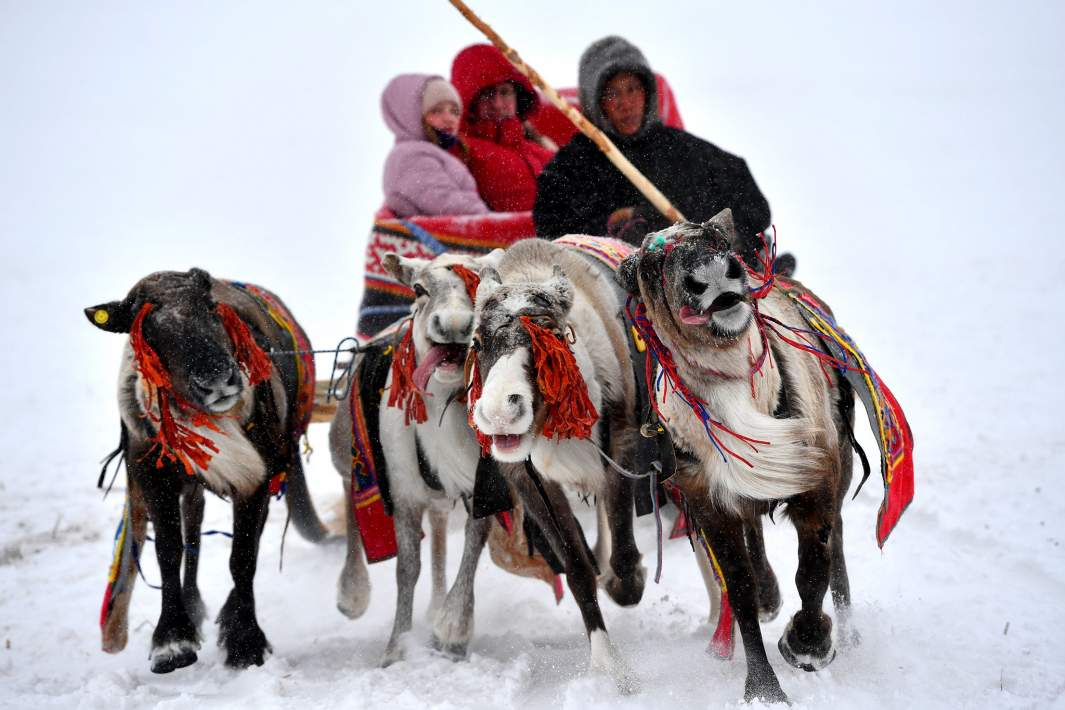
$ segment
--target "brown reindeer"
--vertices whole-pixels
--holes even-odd
[[[305,337],[277,297],[254,286],[217,280],[201,269],[186,272],[156,272],[139,281],[124,299],[84,309],[89,321],[103,330],[131,336],[123,354],[118,393],[122,428],[121,447],[127,467],[133,526],[143,536],[145,511],[154,528],[156,553],[162,580],[161,613],[152,637],[151,670],[161,674],[195,663],[201,641],[199,629],[206,611],[196,583],[200,528],[204,509],[203,488],[233,501],[233,533],[230,568],[235,585],[218,616],[219,644],[226,648],[226,664],[237,668],[262,664],[271,648],[256,619],[253,586],[260,537],[267,515],[271,481],[287,480],[289,509],[301,534],[316,541],[326,534],[307,495],[297,443],[307,424],[307,399],[300,386],[315,375],[290,354],[271,358],[271,351],[290,351]],[[124,628],[118,642],[106,650],[120,650],[125,640]],[[129,586],[120,602],[128,605]]]
[[[678,472],[674,480],[683,493],[696,526],[719,561],[744,644],[747,662],[746,699],[787,700],[767,659],[759,625],[759,581],[744,541],[744,529],[760,531],[760,517],[781,503],[799,535],[799,561],[796,582],[803,606],[791,619],[777,647],[792,666],[817,671],[834,659],[830,618],[821,611],[824,596],[830,585],[837,612],[844,620],[851,600],[842,544],[841,500],[851,481],[850,427],[853,415],[853,393],[844,378],[830,368],[821,369],[817,358],[784,343],[776,331],[760,328],[759,313],[792,328],[806,327],[794,304],[774,289],[766,289],[755,302],[745,269],[735,254],[736,236],[728,209],[704,224],[682,223],[647,236],[640,250],[624,262],[617,279],[638,301],[636,316],[653,329],[654,345],[672,370],[665,379],[677,385],[666,394],[661,388],[654,392],[661,417],[678,451]]]

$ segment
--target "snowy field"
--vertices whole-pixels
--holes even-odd
[[[640,694],[619,698],[608,679],[588,675],[583,625],[569,594],[557,608],[546,585],[509,576],[482,558],[471,658],[456,664],[427,651],[428,583],[424,569],[407,662],[378,669],[394,608],[394,562],[372,566],[373,600],[364,618],[349,622],[333,606],[342,546],[313,546],[291,533],[278,571],[283,508],[277,505],[265,531],[256,585],[259,619],[275,650],[265,666],[238,673],[224,668],[211,623],[197,665],[166,676],[153,675],[146,660],[160,595],[139,582],[131,606],[129,647],[116,657],[99,652],[98,612],[123,492],[103,500],[94,486],[101,458],[118,440],[114,386],[121,340],[89,327],[81,308],[117,298],[148,271],[202,266],[217,275],[265,284],[283,295],[318,347],[330,346],[353,329],[364,239],[380,197],[379,176],[389,141],[378,112],[379,91],[398,71],[447,71],[456,50],[480,38],[446,3],[156,3],[0,2],[0,229],[4,250],[3,424],[0,434],[0,706],[23,708],[389,707],[684,708],[741,705],[744,664],[707,657],[706,597],[686,542],[666,543],[664,579],[632,610],[600,597],[612,637],[643,683]],[[892,3],[859,10],[854,3],[626,3],[594,8],[547,0],[533,4],[480,2],[476,6],[550,81],[573,86],[580,50],[607,32],[627,35],[671,81],[689,129],[746,158],[773,209],[782,247],[798,255],[800,277],[828,300],[905,407],[916,437],[917,499],[882,552],[875,546],[876,480],[843,509],[859,645],[817,675],[796,671],[774,647],[798,601],[794,587],[795,535],[788,525],[767,525],[767,544],[785,596],[782,616],[763,627],[771,662],[796,708],[1065,707],[1065,495],[1062,488],[1063,271],[1065,60],[1058,37],[1065,15],[1060,3]],[[325,425],[311,431],[310,484],[323,514],[335,517],[341,485],[328,460]],[[226,540],[205,537],[201,583],[212,616],[230,587]],[[648,567],[654,566],[654,521],[642,518],[636,533]],[[227,504],[211,499],[204,528],[230,529]],[[457,568],[463,513],[457,511],[449,535],[451,574]],[[154,582],[159,574],[150,553],[143,571]]]

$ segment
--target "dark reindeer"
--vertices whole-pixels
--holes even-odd
[[[561,246],[538,240],[526,240],[507,249],[497,270],[483,269],[475,306],[474,336],[469,367],[471,419],[531,515],[564,565],[568,583],[581,612],[590,643],[590,669],[609,673],[623,692],[636,690],[637,681],[609,639],[598,601],[596,560],[589,549],[564,492],[564,488],[597,495],[606,513],[611,542],[609,559],[599,560],[602,585],[622,607],[637,604],[643,593],[645,574],[633,536],[633,483],[606,469],[600,454],[601,444],[614,460],[627,461],[633,449],[635,433],[635,388],[624,327],[617,317],[619,307],[609,273]]]
[[[207,612],[196,583],[200,530],[204,507],[203,488],[233,501],[233,534],[230,565],[234,586],[218,616],[219,644],[226,648],[226,666],[240,668],[263,663],[271,648],[256,619],[253,585],[260,537],[267,516],[270,482],[286,479],[289,509],[299,532],[314,541],[326,536],[306,489],[297,443],[308,422],[301,416],[306,408],[299,386],[308,375],[293,356],[269,357],[270,351],[292,351],[298,325],[278,316],[287,313],[278,298],[256,287],[217,280],[200,268],[186,272],[156,272],[139,281],[124,299],[84,309],[91,323],[105,331],[131,334],[122,358],[118,392],[121,421],[121,448],[127,466],[130,502],[142,535],[145,510],[154,527],[156,552],[162,580],[161,613],[152,637],[151,670],[162,674],[195,663],[201,642],[199,629]],[[123,627],[120,641],[108,650],[120,650],[126,641]]]
[[[678,471],[674,480],[683,492],[695,526],[705,537],[720,563],[743,641],[747,664],[745,698],[787,701],[766,655],[759,625],[759,606],[769,606],[760,591],[765,558],[752,560],[750,554],[761,550],[760,534],[746,546],[743,533],[760,532],[760,517],[780,504],[798,532],[799,558],[796,580],[802,607],[791,619],[777,647],[791,665],[810,671],[823,669],[834,657],[831,620],[821,609],[829,586],[840,622],[846,622],[851,597],[842,543],[841,503],[852,477],[851,432],[854,403],[853,391],[837,370],[820,366],[818,358],[783,342],[779,330],[764,327],[763,315],[784,328],[807,329],[795,305],[775,288],[760,289],[768,273],[751,283],[735,252],[736,236],[728,209],[702,225],[683,223],[647,236],[640,250],[624,261],[617,279],[637,301],[636,318],[645,317],[674,372],[676,385],[665,397],[661,388],[656,393],[663,423],[668,427],[678,451]],[[701,406],[714,422],[705,424],[698,412]]]

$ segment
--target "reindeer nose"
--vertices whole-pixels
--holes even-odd
[[[683,280],[683,288],[694,295],[701,295],[708,289],[708,284],[697,280],[691,275],[691,274],[687,274]]]
[[[459,343],[468,342],[472,333],[473,318],[471,313],[452,312],[434,313],[429,319],[429,336],[435,341],[443,343]]]
[[[227,390],[231,392],[234,388],[239,388],[241,384],[241,377],[239,368],[231,366],[218,371],[191,375],[189,379],[191,387],[196,394],[202,397],[207,397],[221,390]]]
[[[512,421],[519,419],[526,413],[526,407],[525,398],[520,394],[510,394],[507,398],[507,413],[512,415]]]

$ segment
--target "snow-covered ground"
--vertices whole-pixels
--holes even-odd
[[[579,615],[569,596],[556,608],[545,584],[511,577],[482,561],[471,659],[455,664],[426,651],[428,584],[423,578],[407,662],[378,669],[394,605],[393,563],[372,567],[374,597],[365,618],[348,622],[333,606],[342,550],[289,536],[280,573],[281,506],[268,521],[256,584],[259,616],[276,653],[264,666],[239,673],[223,668],[211,624],[197,665],[164,677],[149,673],[147,655],[159,594],[138,583],[132,606],[130,647],[117,657],[100,653],[97,615],[122,492],[102,501],[94,486],[100,459],[118,439],[113,389],[121,340],[90,328],[80,309],[121,296],[143,273],[200,265],[219,275],[267,284],[286,299],[319,347],[337,341],[353,327],[364,236],[380,196],[379,174],[389,142],[376,108],[381,87],[397,71],[447,71],[455,50],[479,38],[446,3],[254,3],[0,2],[0,228],[4,249],[3,423],[0,440],[0,707],[72,707],[696,707],[740,704],[744,663],[707,657],[706,598],[685,542],[666,543],[664,578],[635,609],[620,610],[603,596],[607,627],[642,681],[642,693],[620,698],[605,678],[586,675],[587,651]],[[882,553],[875,545],[876,482],[845,506],[846,542],[861,643],[819,674],[796,672],[773,648],[798,600],[793,585],[795,535],[786,525],[767,526],[767,545],[785,594],[784,614],[763,629],[774,668],[796,707],[1065,707],[1065,495],[1062,491],[1062,270],[1065,57],[1058,37],[1065,13],[1057,3],[891,3],[872,10],[855,3],[631,3],[592,8],[548,0],[532,5],[481,3],[479,8],[541,73],[562,85],[574,84],[578,54],[588,42],[611,31],[630,37],[671,81],[690,129],[745,157],[772,205],[783,248],[797,253],[801,278],[828,300],[904,404],[916,436],[917,499]],[[320,425],[312,431],[311,486],[321,508],[333,516],[340,491]],[[216,613],[229,587],[225,539],[206,538],[200,576],[207,604]],[[206,527],[229,529],[227,505],[211,500]],[[653,520],[638,525],[638,542],[653,567]],[[449,534],[453,574],[461,543],[461,511]],[[159,579],[149,554],[144,574]]]

